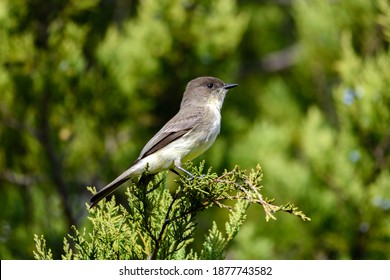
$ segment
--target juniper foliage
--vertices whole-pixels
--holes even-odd
[[[121,205],[117,205],[114,196],[108,201],[101,201],[96,208],[89,209],[89,219],[92,225],[91,230],[73,228],[73,233],[64,239],[64,252],[62,259],[206,259],[224,259],[229,245],[245,221],[247,208],[252,204],[258,204],[263,207],[266,220],[275,219],[275,212],[282,211],[291,213],[306,221],[310,219],[290,203],[279,206],[273,205],[271,200],[262,197],[260,192],[263,187],[261,183],[263,174],[259,165],[249,172],[242,170],[237,166],[232,171],[226,171],[221,175],[211,172],[211,168],[203,175],[204,163],[194,167],[189,162],[188,167],[195,176],[194,178],[181,177],[177,182],[177,188],[172,193],[166,185],[166,174],[153,175],[145,173],[131,183],[126,192],[128,199],[128,209]],[[203,247],[200,252],[196,252],[192,249],[186,250],[189,244],[195,239],[196,219],[197,215],[211,206],[221,207],[229,211],[229,218],[225,225],[224,231],[218,228],[216,221],[213,221],[212,226],[204,240]],[[36,259],[49,259],[53,257],[50,249],[46,249],[46,243],[43,236],[35,236],[36,248],[34,254]],[[95,188],[89,188],[94,194]]]

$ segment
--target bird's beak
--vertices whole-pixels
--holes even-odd
[[[239,85],[237,84],[224,84],[223,88],[226,89],[230,89],[235,87]]]

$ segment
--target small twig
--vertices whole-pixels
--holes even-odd
[[[280,207],[273,205],[265,201],[262,197],[262,196],[253,185],[249,180],[246,180],[247,185],[251,187],[251,188],[257,196],[257,202],[261,204],[263,206],[266,216],[266,221],[269,221],[270,218],[276,220],[276,217],[271,213],[275,213],[278,209],[279,211]]]
[[[249,193],[245,188],[240,185],[239,186],[239,187],[246,195],[248,201],[250,201],[250,197],[251,198]]]

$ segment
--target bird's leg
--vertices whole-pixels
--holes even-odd
[[[177,166],[177,168],[181,171],[185,173],[189,176],[191,177],[191,179],[195,178],[195,176],[191,173],[185,169],[180,166]]]
[[[181,164],[180,159],[176,159],[174,162],[175,167],[181,171],[185,173],[191,177],[190,179],[192,179],[196,177],[191,173],[182,167],[181,168]],[[176,174],[178,174],[178,172],[174,169],[172,169],[170,170]]]

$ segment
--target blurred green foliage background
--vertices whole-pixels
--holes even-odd
[[[277,221],[266,222],[259,206],[250,207],[247,220],[232,245],[227,257],[235,259],[390,259],[390,253],[390,2],[386,0],[303,0],[249,1],[219,0],[213,1],[177,0],[143,1],[109,0],[0,0],[0,259],[31,259],[34,248],[33,234],[44,234],[57,259],[61,251],[63,239],[71,225],[86,225],[86,203],[90,197],[86,185],[103,186],[129,166],[152,135],[177,112],[186,83],[193,78],[204,75],[216,76],[228,83],[240,83],[239,87],[229,92],[224,104],[221,134],[212,148],[197,160],[206,159],[206,164],[219,172],[239,164],[242,168],[253,168],[258,162],[264,170],[264,195],[276,198],[278,203],[293,202],[311,218],[312,222],[305,222],[286,214],[280,214]],[[198,220],[200,238],[193,241],[195,247],[202,244],[202,229],[207,230],[211,219],[222,220],[224,215],[220,209],[211,209]]]

